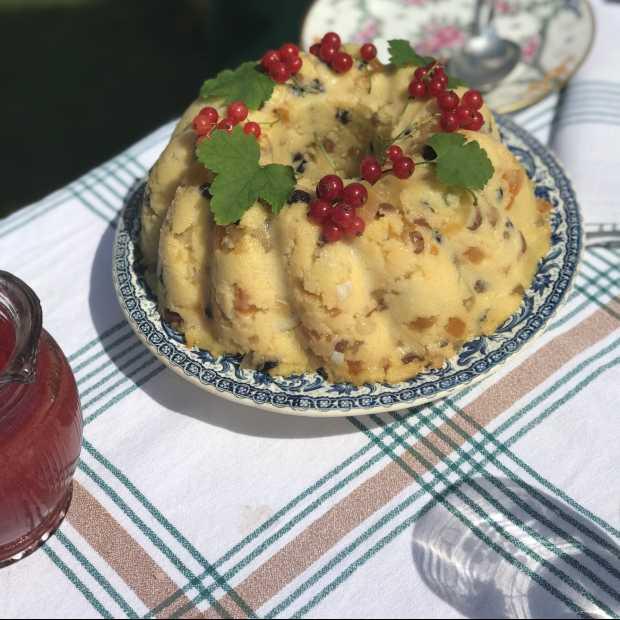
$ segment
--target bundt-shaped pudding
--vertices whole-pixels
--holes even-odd
[[[201,97],[184,113],[171,140],[150,173],[141,216],[141,246],[148,277],[156,291],[163,316],[184,334],[188,345],[219,354],[243,354],[244,365],[282,375],[323,370],[331,381],[392,383],[407,380],[426,368],[440,366],[470,338],[491,333],[517,309],[549,244],[548,205],[536,199],[531,182],[517,160],[501,142],[495,121],[478,93],[450,83],[440,64],[419,57],[403,42],[392,42],[392,62],[385,65],[376,60],[373,46],[317,45],[307,54],[290,45],[265,55],[261,63],[248,63],[206,82]]]

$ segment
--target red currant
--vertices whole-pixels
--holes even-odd
[[[334,56],[330,64],[331,64],[332,69],[339,73],[346,73],[352,68],[353,64],[353,59],[351,55],[345,52],[339,51]]]
[[[206,118],[210,124],[216,124],[219,119],[219,115],[217,110],[210,106],[208,106],[201,109],[198,115]]]
[[[325,200],[334,201],[340,198],[344,187],[342,179],[338,175],[330,174],[332,175],[327,175],[321,178],[316,188],[316,192],[319,197]]]
[[[209,134],[214,127],[214,123],[210,122],[207,117],[199,114],[194,119],[192,124],[195,132],[198,136],[205,136]]]
[[[245,134],[252,135],[257,139],[261,136],[262,131],[260,126],[257,122],[250,121],[245,124],[243,130]]]
[[[462,102],[464,106],[473,111],[478,110],[482,107],[483,103],[483,99],[480,92],[472,89],[467,91],[462,97]]]
[[[271,66],[276,63],[280,62],[279,54],[276,50],[270,49],[264,54],[261,60],[261,64],[263,68],[267,71],[269,71]]]
[[[436,97],[445,90],[445,85],[442,81],[437,79],[434,76],[430,81],[428,85],[428,91],[430,95]]]
[[[235,125],[243,121],[247,118],[248,114],[248,109],[244,102],[240,101],[235,101],[228,105],[227,112],[227,116]]]
[[[368,198],[368,193],[364,185],[360,183],[354,182],[345,187],[342,193],[342,198],[345,203],[351,207],[358,208],[364,205]]]
[[[449,81],[447,75],[444,74],[436,77],[435,78],[436,80],[443,85],[444,89],[447,88],[448,83]]]
[[[337,33],[333,32],[328,32],[322,37],[321,43],[335,48],[336,50],[340,49],[341,45],[341,38]]]
[[[418,67],[415,71],[413,75],[414,80],[422,81],[426,76],[427,76],[428,72],[427,68],[423,67]]]
[[[400,179],[405,179],[410,177],[413,173],[415,168],[415,164],[413,160],[409,157],[402,157],[393,162],[393,172],[396,177]]]
[[[441,110],[446,111],[454,110],[459,104],[459,98],[457,94],[453,91],[442,91],[437,97],[437,102],[438,106]]]
[[[468,124],[471,118],[471,111],[467,108],[461,104],[453,111],[459,123],[459,126],[463,127]]]
[[[320,59],[327,63],[330,63],[338,51],[338,48],[332,45],[327,44],[322,42],[319,54]]]
[[[433,79],[438,79],[442,81],[447,80],[447,76],[443,67],[439,66],[434,67],[433,75]]]
[[[217,126],[217,129],[223,130],[229,132],[231,132],[234,126],[234,123],[229,119],[227,118],[220,121]]]
[[[344,203],[339,203],[334,206],[330,215],[331,221],[346,230],[352,222],[355,216],[354,208]]]
[[[299,56],[299,47],[293,43],[284,43],[279,49],[278,52],[280,60],[284,62],[291,59]]]
[[[326,220],[332,211],[332,207],[330,203],[324,200],[316,199],[311,202],[309,207],[308,216],[315,222],[319,224]]]
[[[471,112],[471,116],[469,121],[464,128],[469,130],[476,131],[480,130],[484,124],[484,119],[481,113],[478,110]]]
[[[369,62],[373,60],[377,55],[377,49],[375,45],[371,43],[365,43],[360,49],[360,56],[365,62]]]
[[[269,69],[269,74],[272,80],[277,83],[281,84],[287,81],[291,76],[290,71],[284,63],[280,62],[276,62],[271,65]]]
[[[427,89],[426,85],[423,81],[414,79],[409,85],[408,90],[410,96],[415,99],[424,99],[427,95]]]
[[[309,50],[311,54],[318,57],[320,53],[321,45],[320,43],[316,43],[311,46]]]
[[[296,75],[301,69],[303,65],[303,60],[298,56],[291,59],[286,59],[285,63],[289,71],[292,75]]]
[[[381,166],[379,162],[375,157],[371,156],[366,156],[361,163],[361,174],[362,178],[372,184],[376,183],[380,178],[382,174]]]
[[[343,230],[337,224],[330,222],[323,224],[322,233],[323,237],[325,241],[331,243],[336,242],[342,239],[343,234]]]
[[[447,132],[454,132],[459,128],[460,124],[455,112],[451,110],[447,110],[442,113],[440,121],[440,125],[443,130]]]
[[[386,156],[392,161],[394,161],[402,157],[403,157],[403,151],[401,147],[397,145],[393,144],[386,150]]]
[[[362,236],[366,225],[364,220],[360,216],[355,216],[350,224],[347,228],[345,232],[348,237]]]

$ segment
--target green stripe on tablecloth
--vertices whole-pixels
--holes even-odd
[[[106,387],[106,391],[101,392],[82,405],[82,410],[84,411],[88,409],[107,395],[107,393],[112,391],[123,384],[127,381],[127,377],[125,375],[123,378],[109,386]],[[149,355],[143,363],[131,372],[137,374],[137,373],[156,364],[161,364],[154,356]],[[119,368],[119,369],[113,372],[98,383],[101,385],[109,380],[108,379],[119,374],[122,374],[122,369],[128,365],[123,363]],[[128,361],[133,362],[144,358],[142,351],[138,356]],[[88,424],[91,420],[91,416],[86,416],[84,422]],[[90,388],[83,391],[87,392]]]
[[[164,528],[201,566],[209,571],[211,576],[220,586],[250,618],[256,618],[255,613],[230,586],[205,558],[164,516],[125,475],[100,453],[85,438],[84,448],[90,456],[102,465],[120,481],[138,501]],[[128,505],[102,478],[83,461],[78,465],[113,501],[130,519],[151,542],[160,550],[188,581],[196,577],[189,569],[156,534],[152,529],[148,527]],[[196,589],[207,597],[212,606],[216,608],[221,615],[226,613],[216,600],[198,583]]]
[[[510,440],[506,441],[506,446],[510,446],[531,430],[537,426],[552,413],[571,399],[576,392],[571,391],[563,398],[557,401],[553,409],[549,409],[530,422],[524,427],[514,436]],[[610,362],[609,365],[605,366],[603,370],[610,368],[618,364],[620,360],[616,359],[614,362]]]
[[[491,462],[495,465],[532,497],[605,549],[620,560],[620,549],[603,538],[579,521],[573,518],[570,513],[565,513],[536,489],[507,469],[495,456],[490,457],[486,445],[490,443],[497,448],[496,454],[499,453],[511,460],[543,486],[551,490],[564,501],[569,500],[571,506],[590,520],[596,522],[600,521],[609,527],[612,533],[619,537],[620,532],[607,524],[568,496],[559,488],[552,489],[552,485],[532,468],[519,458],[490,432],[480,425],[475,419],[468,415],[459,407],[450,402],[451,408],[462,418],[477,429],[483,437],[483,441],[476,441],[473,437],[469,440],[474,447],[485,456],[489,456]],[[442,412],[438,412],[440,419],[466,439],[470,436],[465,437],[465,432],[454,419]],[[620,570],[612,568],[612,572],[620,579]]]
[[[137,390],[143,385],[166,369],[167,368],[154,358],[153,361],[156,362],[156,367],[146,375],[135,381],[132,378],[133,385],[113,397],[84,420],[85,427],[116,404],[132,393]]]
[[[409,528],[414,522],[438,503],[435,498],[420,511],[395,528],[352,564],[300,610],[290,617],[301,617],[332,592],[370,559],[387,544]],[[574,393],[578,392],[612,366],[613,362],[599,368],[574,389]],[[347,554],[341,553],[339,559],[335,558],[331,561],[331,566],[325,572],[341,561],[342,558],[347,556],[355,547],[359,546],[360,542],[356,541],[350,545]],[[266,614],[266,617],[274,617],[276,609],[280,612],[282,607],[288,606],[288,600]],[[462,479],[456,486],[462,486]],[[554,409],[554,404],[549,409]]]
[[[110,343],[103,345],[104,348],[85,360],[71,367],[75,375],[91,364],[99,358],[107,354],[110,359],[103,365],[99,367],[99,373],[111,364],[110,363],[114,356],[114,355],[109,352],[116,347],[130,340],[137,344],[140,343],[139,342],[127,322],[124,322],[123,328],[128,328],[121,336]],[[95,346],[103,343],[97,339],[92,346]]]
[[[538,583],[541,587],[561,601],[573,611],[585,618],[585,611],[578,606],[550,583],[511,555],[502,547],[494,542],[456,507],[448,501],[446,490],[450,490],[450,495],[454,494],[484,521],[515,546],[542,563],[544,559],[525,547],[520,541],[504,530],[500,525],[496,523],[467,496],[444,476],[431,466],[426,459],[411,449],[406,443],[402,441],[402,446],[429,470],[434,472],[433,482],[429,484],[406,463],[393,449],[382,444],[380,446],[385,453],[416,481],[418,485],[430,494],[435,502],[442,505],[477,537],[489,547],[513,566]],[[375,435],[359,420],[351,418],[351,423],[372,440],[376,440]],[[306,613],[309,608],[325,596],[313,599],[300,610],[291,616],[299,617]],[[443,493],[436,491],[435,487],[440,480],[447,486]],[[397,434],[393,432],[393,437],[400,443],[400,439]]]
[[[315,489],[319,488],[337,474],[341,469],[361,457],[373,446],[373,442],[368,443],[353,456],[304,491],[253,532],[223,555],[214,565],[218,567],[232,557],[239,551],[254,540],[274,523],[281,518]],[[286,533],[302,518],[306,516],[307,512],[306,510],[295,516],[292,520],[240,562],[224,574],[225,579],[229,580],[252,560],[267,549],[271,543],[281,537],[279,532]],[[173,603],[180,597],[182,593],[186,593],[194,585],[190,583],[152,610],[148,615],[155,615]],[[349,475],[346,479],[346,483],[355,479],[370,468],[378,460],[374,457],[355,471],[355,476]],[[549,330],[559,328],[561,324],[569,320],[590,302],[585,301],[581,306],[552,325]],[[341,488],[339,483],[336,487],[327,492],[316,501],[320,504]],[[473,388],[467,388],[459,393],[456,399],[463,399]],[[380,441],[388,434],[384,430],[379,436]],[[207,576],[203,574],[199,578],[203,579]],[[217,589],[212,584],[211,589]]]
[[[487,523],[501,536],[519,550],[543,566],[551,573],[576,592],[611,616],[614,614],[613,610],[569,574],[545,558],[500,523],[476,502],[462,491],[459,484],[458,490],[451,491],[450,495],[454,494]],[[533,530],[506,508],[474,480],[470,478],[468,472],[460,472],[460,468],[464,461],[472,458],[465,453],[461,453],[458,465],[444,456],[440,463],[444,465],[451,471],[457,474],[463,483],[474,490],[482,497],[497,511],[505,516],[509,521],[542,545],[549,551],[556,552],[555,546]],[[405,450],[409,454],[430,470],[433,466],[421,453],[409,446],[399,437],[397,433],[393,432],[393,436]],[[437,456],[442,457],[443,453],[424,437],[418,434],[418,439]],[[435,479],[450,487],[451,483],[448,476],[435,467],[434,473]],[[409,473],[413,472],[418,483],[423,482],[422,476],[417,474],[399,457],[397,462]],[[575,568],[580,565],[566,554],[555,553],[560,557]],[[598,585],[602,588],[600,580],[589,570],[588,576],[599,581]],[[482,471],[482,467],[478,464],[473,468],[478,471]],[[545,579],[540,579],[550,587],[550,583]],[[615,592],[611,591],[615,597],[620,598]],[[605,591],[612,590],[606,586]]]
[[[109,224],[111,223],[110,217],[103,213],[88,200],[87,200],[82,193],[77,191],[78,190],[71,189],[72,194],[78,201],[81,204],[94,214],[104,221]]]
[[[56,566],[67,578],[92,606],[102,617],[112,619],[113,615],[102,605],[94,595],[77,576],[60,558],[50,547],[48,543],[42,549]]]
[[[221,559],[215,564],[218,565],[223,561],[227,560],[232,554],[236,552],[239,548],[244,546],[253,540],[260,532],[255,532],[230,551]],[[560,324],[564,321],[570,320],[575,313],[583,308],[584,305],[588,305],[586,301],[582,306],[582,307],[575,310],[569,315],[567,315],[562,319],[557,322],[549,329],[552,329],[560,326]],[[164,604],[155,609],[159,610],[159,609],[164,608],[165,603],[170,604],[174,601],[175,596],[180,596],[180,592],[176,594],[178,595],[174,595],[164,602]],[[192,585],[188,583],[188,585],[184,587],[183,591],[186,591]],[[247,563],[243,561],[237,566],[243,567]],[[229,579],[230,571],[225,574],[225,578]],[[292,504],[293,506],[298,502],[295,500],[293,500]],[[305,497],[305,493],[302,493],[302,497]],[[279,511],[276,515],[281,516]],[[461,397],[465,395],[464,393],[461,393]],[[260,548],[261,553],[264,549]]]
[[[620,269],[617,267],[611,267],[616,273],[614,277],[611,276],[609,272],[605,271],[601,272],[599,268],[589,261],[584,256],[581,262],[582,270],[585,265],[589,270],[594,271],[596,275],[605,280],[612,286],[617,287],[620,283],[620,279],[618,276]],[[591,278],[593,276],[587,275]]]
[[[469,434],[451,421],[445,422],[472,446],[472,452],[466,451],[441,430],[434,422],[428,422],[424,425],[448,446],[468,463],[472,466],[472,470],[478,473],[524,512],[575,548],[580,550],[616,578],[620,578],[620,570],[616,569],[604,558],[584,545],[570,534],[525,502],[499,479],[489,474],[475,459],[472,455],[476,453],[482,454],[532,498],[535,499],[525,482],[500,462],[485,446],[471,438]],[[467,479],[466,484],[472,488],[494,508],[516,526],[548,550],[591,581],[617,601],[620,602],[620,594],[589,568],[566,552],[507,509],[491,494],[477,483],[475,479]],[[460,466],[452,462],[452,455],[445,457],[443,452],[418,432],[415,437],[431,451],[441,458],[448,469],[460,476],[470,475],[460,471]],[[397,416],[392,417],[408,427],[408,421]],[[620,550],[614,549],[613,554],[620,558]]]
[[[121,595],[114,589],[110,583],[95,567],[79,550],[71,541],[67,535],[58,530],[56,536],[60,542],[80,563],[88,573],[108,594],[123,610],[129,618],[138,618],[139,616]]]
[[[592,254],[596,258],[607,265],[611,269],[616,271],[620,271],[620,263],[612,263],[607,257],[600,255],[602,254],[598,251],[600,248],[592,247],[588,248],[588,252]],[[618,284],[617,280],[613,284]]]
[[[378,451],[375,455],[329,489],[293,517],[283,526],[263,542],[222,576],[228,581],[253,560],[260,555],[306,517],[354,480],[370,469],[374,465],[385,458],[383,452]],[[289,512],[298,504],[328,482],[344,469],[359,459],[376,446],[372,441],[368,443],[302,492],[216,561],[213,565],[218,568],[226,562]],[[187,584],[180,590],[166,599],[158,606],[152,609],[146,617],[156,615],[177,600],[181,595],[196,585],[192,582]],[[219,586],[212,583],[206,590],[215,591]],[[383,430],[378,439],[383,440],[387,435],[387,431]],[[201,580],[205,578],[208,574],[204,573],[197,577]],[[466,393],[470,392],[472,388],[467,388]],[[465,397],[464,393],[459,395]]]
[[[349,551],[345,554],[338,554],[338,560],[334,559],[303,584],[284,601],[271,611],[267,613],[267,617],[273,617],[277,614],[280,613],[297,599],[310,587],[337,564],[351,554],[359,544],[369,536],[362,535],[360,542],[350,544]],[[612,347],[607,347],[583,362],[570,373],[574,376],[577,375],[589,365],[609,353]],[[521,412],[518,411],[506,421],[504,430],[508,429],[522,417]],[[600,374],[600,368],[591,374],[586,380],[587,383],[582,382],[577,388],[581,389]],[[420,415],[418,420],[414,426],[417,429],[421,428],[423,416]],[[555,403],[548,407],[549,411],[553,411],[557,409]],[[483,459],[482,464],[486,464],[487,459]],[[461,463],[462,459],[458,459],[457,463]],[[559,383],[566,383],[562,379]],[[619,344],[616,341],[614,348]],[[442,464],[439,462],[437,468]],[[435,417],[431,415],[431,420]],[[350,422],[354,423],[353,418]],[[434,467],[431,473],[435,471]],[[606,369],[604,365],[602,368]]]
[[[110,367],[111,361],[115,363],[119,359],[138,348],[143,352],[143,344],[135,339],[129,346],[110,356],[110,359],[78,379],[77,382],[78,387],[87,381],[93,378]],[[104,351],[109,354],[111,346]],[[124,338],[119,344],[127,341]]]
[[[603,351],[595,355],[590,359],[583,363],[575,370],[573,374],[576,374],[582,370],[590,363],[595,361],[603,355],[609,352],[608,350],[603,350]],[[420,414],[418,420],[414,426],[414,428],[419,429],[423,423],[425,415]],[[183,613],[189,609],[187,607],[182,610],[179,610],[179,613]],[[229,581],[230,579],[229,572],[224,575]],[[516,422],[518,416],[514,414],[513,419],[514,417]],[[271,612],[268,615],[268,617],[272,617]],[[199,602],[199,600],[195,600],[194,603]],[[289,604],[293,601],[290,599]],[[277,611],[281,611],[280,609]]]
[[[124,373],[123,371],[130,367],[135,363],[144,357],[143,347],[138,342],[124,349],[117,354],[115,361],[119,360],[127,353],[139,349],[137,354],[120,363],[116,364],[116,369],[101,378],[98,382],[94,383],[86,388],[80,390],[80,398],[83,399],[93,391],[99,388],[114,377]],[[136,368],[133,372],[138,372],[157,360],[154,356],[150,356],[145,363]],[[99,394],[82,406],[84,410],[89,408],[103,396]],[[113,387],[119,385],[116,382]]]
[[[67,357],[67,358],[70,363],[94,347],[100,344],[110,336],[122,329],[130,326],[124,319],[108,329],[72,354]]]

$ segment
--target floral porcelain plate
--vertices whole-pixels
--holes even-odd
[[[119,302],[130,324],[147,347],[165,364],[189,381],[212,393],[239,403],[283,413],[319,417],[361,415],[405,408],[447,396],[486,377],[539,335],[566,298],[576,272],[582,246],[582,226],[577,201],[569,180],[552,154],[533,137],[508,119],[498,118],[504,141],[522,164],[535,185],[535,194],[553,205],[551,219],[552,233],[550,250],[540,263],[531,287],[525,294],[520,309],[490,336],[477,338],[466,343],[461,351],[441,368],[425,371],[409,381],[397,384],[368,384],[361,386],[331,383],[317,373],[274,378],[263,372],[242,368],[240,356],[215,357],[207,351],[187,347],[182,336],[163,321],[155,299],[144,279],[139,256],[140,209],[144,184],[131,194],[120,219],[114,247],[113,279]]]
[[[509,75],[485,96],[486,103],[498,113],[507,113],[528,107],[562,86],[575,72],[588,55],[594,36],[594,18],[588,0],[495,0],[496,16],[494,22],[500,35],[521,45],[522,60]],[[463,47],[474,20],[475,0],[317,0],[310,8],[303,25],[301,39],[306,50],[324,33],[331,30],[337,31],[345,41],[363,42],[371,40],[377,44],[383,60],[387,60],[387,43],[384,34],[389,32],[389,38],[407,38],[419,53],[446,59]]]

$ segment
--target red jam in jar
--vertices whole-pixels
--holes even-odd
[[[45,542],[62,521],[71,501],[73,476],[80,454],[82,435],[82,419],[76,383],[67,360],[54,340],[42,327],[42,315],[39,300],[30,288],[10,274],[0,271],[0,567],[19,560]]]

